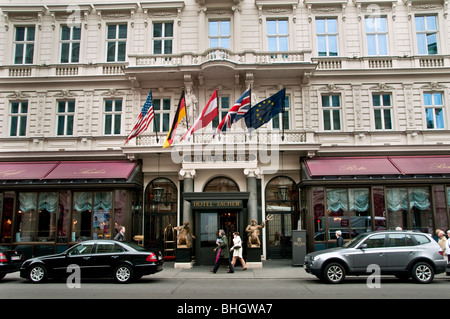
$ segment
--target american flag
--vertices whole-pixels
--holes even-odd
[[[249,87],[236,102],[231,108],[227,114],[222,120],[216,129],[213,137],[214,137],[221,132],[225,132],[226,130],[231,128],[231,125],[239,120],[249,111],[251,104],[251,88]]]
[[[150,91],[146,101],[143,106],[135,124],[126,141],[125,144],[131,139],[137,136],[146,130],[153,119],[154,118],[154,114],[152,102],[152,98],[151,91]]]

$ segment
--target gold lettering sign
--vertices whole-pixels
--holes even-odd
[[[85,168],[84,168],[82,168],[77,171],[73,172],[74,175],[101,175],[106,174],[106,170],[104,169]]]
[[[339,167],[339,170],[342,171],[362,171],[367,169],[367,168],[363,166],[359,166],[355,164],[351,165],[343,165]]]
[[[4,170],[0,170],[0,177],[7,177],[20,174],[26,171],[24,170],[6,169],[2,169]]]
[[[242,201],[240,200],[195,200],[191,202],[193,208],[199,209],[218,208],[242,208]]]
[[[450,166],[445,163],[430,163],[429,166],[432,169],[446,170],[450,169]]]

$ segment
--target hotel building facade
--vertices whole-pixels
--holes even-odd
[[[254,219],[265,224],[261,234],[262,258],[292,258],[293,230],[306,230],[306,250],[311,251],[335,246],[335,230],[341,230],[346,241],[364,231],[401,227],[431,233],[437,228],[448,229],[450,205],[450,66],[448,1],[442,0],[180,0],[158,1],[72,1],[69,6],[61,1],[3,1],[0,7],[0,244],[24,249],[29,256],[62,251],[75,242],[90,238],[112,238],[120,225],[125,225],[127,239],[151,247],[160,247],[168,260],[176,254],[171,228],[188,222],[194,236],[192,254],[197,264],[213,264],[212,253],[218,230],[238,231],[246,242],[245,228]],[[286,88],[285,110],[262,127],[249,134],[242,119],[225,133],[213,138],[214,128],[248,87],[252,89],[252,105]],[[218,93],[219,117],[187,141],[180,141],[190,123],[199,114],[216,88]],[[124,144],[150,91],[152,95],[155,118],[146,132]],[[188,119],[178,127],[172,148],[162,148],[184,88]]]

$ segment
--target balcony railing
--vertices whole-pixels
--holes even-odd
[[[257,144],[285,144],[283,145],[307,143],[307,134],[303,131],[295,131],[291,130],[283,132],[280,130],[273,130],[269,131],[263,130],[258,130],[251,133],[244,131],[226,132],[225,134],[221,134],[213,138],[213,132],[209,132],[194,134],[187,142],[186,140],[180,141],[185,132],[176,135],[172,145],[175,146],[202,145],[213,144],[234,145]],[[137,137],[136,144],[138,146],[163,146],[165,141],[165,134],[148,133]]]

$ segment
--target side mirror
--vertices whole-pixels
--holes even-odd
[[[365,249],[369,246],[367,244],[363,244],[358,248],[363,249]]]

